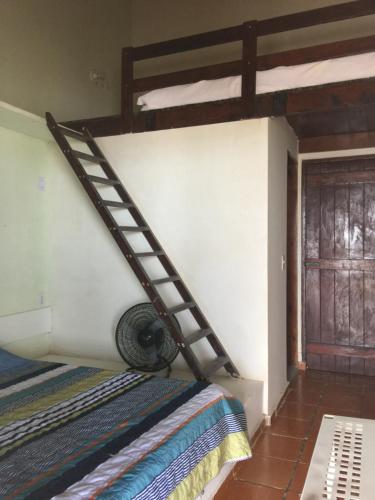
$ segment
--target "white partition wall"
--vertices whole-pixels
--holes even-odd
[[[100,139],[101,146],[163,245],[244,377],[265,381],[264,412],[273,410],[286,386],[286,336],[285,313],[286,273],[281,268],[281,257],[286,251],[286,189],[287,151],[296,156],[296,138],[284,120],[262,119]]]
[[[101,140],[101,146],[158,237],[240,370],[243,376],[263,380],[266,375],[267,327],[267,191],[267,148],[268,120],[255,120],[234,123],[114,137]],[[54,300],[54,349],[67,354],[116,356],[116,349],[107,331],[112,332],[121,314],[129,307],[147,298],[77,181],[68,167],[58,171],[53,194],[55,214],[65,213],[59,225],[52,229],[56,243],[53,254],[59,266],[53,266]]]

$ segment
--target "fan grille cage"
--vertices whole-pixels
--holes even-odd
[[[134,306],[127,310],[120,319],[116,329],[115,337],[118,350],[121,356],[130,367],[147,371],[157,371],[167,367],[171,364],[178,354],[179,350],[170,333],[166,325],[163,322],[163,341],[159,353],[159,363],[150,365],[150,357],[146,351],[139,345],[138,338],[139,332],[146,328],[150,323],[161,320],[151,303],[142,303]],[[173,318],[178,328],[180,328],[176,318]]]

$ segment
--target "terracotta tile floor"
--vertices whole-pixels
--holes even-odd
[[[291,383],[271,426],[264,429],[253,446],[253,457],[249,460],[238,463],[215,497],[215,500],[298,500],[302,491],[323,414],[333,414],[352,417],[375,418],[375,377],[366,377],[355,375],[345,375],[309,370],[297,374]]]

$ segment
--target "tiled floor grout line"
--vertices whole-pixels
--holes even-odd
[[[341,377],[336,374],[317,372],[311,372],[307,375],[298,374],[286,391],[274,415],[271,426],[262,428],[252,445],[254,459],[257,458],[254,467],[234,468],[232,476],[233,485],[238,484],[240,494],[232,496],[229,488],[224,500],[234,500],[258,498],[258,494],[269,494],[273,498],[288,500],[299,497],[305,475],[308,470],[323,415],[327,413],[347,415],[357,415],[361,418],[375,418],[375,379],[356,377],[355,376]],[[279,474],[277,480],[273,476],[273,467],[278,468],[278,461],[283,472]],[[299,440],[298,444],[293,440]]]
[[[286,499],[295,478],[295,477],[297,470],[298,464],[302,463],[301,460],[304,451],[306,446],[312,430],[313,424],[318,413],[319,404],[315,405],[313,406],[315,406],[315,410],[312,418],[311,419],[308,434],[304,439],[304,443],[301,446],[297,459],[293,468],[292,474],[288,484],[283,494],[283,500],[285,500]],[[323,397],[323,393],[321,393],[319,399],[320,403]]]
[[[301,459],[311,433],[315,419],[318,413],[318,410],[324,394],[327,389],[328,385],[327,382],[324,386],[324,391],[319,394],[319,399],[316,405],[310,405],[314,407],[314,412],[309,425],[308,435],[301,440],[305,441],[302,443],[296,460],[290,460],[294,463],[292,473],[287,486],[283,489],[272,487],[278,491],[283,491],[283,499],[286,499],[287,495],[291,491],[290,488],[294,481],[298,465],[301,463]],[[287,400],[290,393],[295,390],[292,386],[287,392],[285,396],[279,406],[279,410],[275,416],[276,418],[280,415],[280,411],[283,407]],[[234,472],[233,476],[234,480],[250,483],[256,485],[256,484],[268,487],[271,487],[268,485],[264,485],[261,483],[256,483],[252,481],[246,481],[236,477]],[[291,439],[300,439],[293,436],[285,436],[284,434],[272,433],[269,434],[276,436],[287,437]],[[253,444],[253,448],[255,448],[257,443],[262,435],[266,432],[263,430],[259,435]],[[299,420],[306,420],[304,419],[296,419]],[[272,430],[272,423],[270,427]],[[296,403],[298,404],[298,400]]]

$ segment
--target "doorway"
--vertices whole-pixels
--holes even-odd
[[[287,181],[287,316],[287,366],[288,380],[291,380],[297,369],[298,361],[298,166],[297,162],[288,154]]]
[[[303,280],[302,300],[303,318],[303,333],[305,357],[308,368],[360,375],[375,375],[375,155],[305,161],[302,166],[303,184],[302,276]]]

